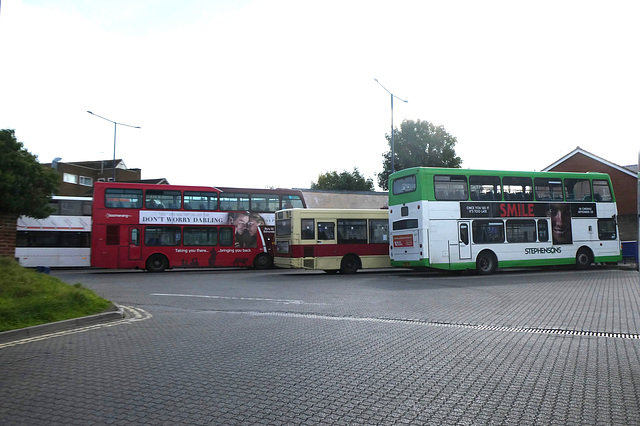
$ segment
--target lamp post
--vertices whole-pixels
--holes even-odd
[[[139,129],[140,127],[117,122],[114,121],[101,116],[94,113],[90,111],[86,111],[90,114],[110,122],[114,124],[114,138],[113,161],[113,180],[115,183],[116,179],[116,170],[115,172],[116,166],[115,162],[116,156],[116,135],[117,127],[118,125],[130,127]]]
[[[394,165],[395,150],[394,147],[394,137],[393,116],[393,102],[394,98],[395,98],[405,103],[409,101],[402,99],[395,95],[379,82],[377,78],[373,80],[380,85],[386,92],[390,94],[391,102],[391,173],[394,173],[395,170]]]

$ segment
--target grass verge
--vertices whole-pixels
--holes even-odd
[[[92,290],[85,288],[80,284],[69,285],[54,277],[21,267],[15,260],[0,256],[0,332],[69,319],[105,312],[111,308],[112,303],[96,295]]]

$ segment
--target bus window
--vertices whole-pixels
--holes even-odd
[[[209,211],[218,209],[218,194],[214,192],[184,191],[184,197],[183,208],[186,210],[209,210]]]
[[[288,219],[280,219],[276,220],[276,236],[287,236],[291,235],[291,219],[286,218]],[[313,229],[313,226],[310,228]]]
[[[500,177],[496,176],[469,176],[470,198],[475,201],[481,200],[498,201],[502,200]]]
[[[232,193],[220,193],[220,209],[227,211],[248,211],[250,208],[250,200],[248,194]]]
[[[548,242],[549,239],[548,224],[547,220],[538,220],[538,241],[541,242]]]
[[[174,190],[147,190],[145,194],[145,207],[148,209],[181,209],[181,195],[180,191]]]
[[[506,220],[506,231],[507,241],[511,243],[528,242],[536,242],[536,224],[535,220]]]
[[[251,203],[250,210],[258,212],[275,212],[280,209],[280,203],[278,195],[276,194],[271,195],[267,194],[251,194]]]
[[[491,244],[494,243],[502,243],[505,241],[504,232],[504,222],[497,222],[477,220],[473,222],[472,229],[474,243],[478,244],[487,243]]]
[[[136,189],[112,188],[105,188],[105,208],[131,208],[138,209],[142,208],[142,204],[143,194],[142,190]]]
[[[335,224],[332,222],[318,222],[318,240],[333,240],[335,237]]]
[[[413,229],[418,228],[418,219],[404,219],[402,220],[394,221],[392,227],[394,231],[396,230]]]
[[[130,244],[132,245],[139,246],[140,244],[140,233],[139,229],[135,228],[134,227],[131,231]]]
[[[152,246],[175,246],[180,245],[180,228],[173,226],[159,226],[157,227],[149,227],[145,228],[145,245]]]
[[[222,246],[228,247],[229,246],[233,246],[234,244],[233,239],[234,233],[234,229],[231,227],[224,227],[219,229],[219,245]]]
[[[527,201],[534,200],[532,180],[530,177],[511,177],[507,176],[502,179],[504,199],[518,201],[518,200]]]
[[[49,205],[57,210],[52,213],[52,215],[79,216],[91,216],[91,202],[79,200],[53,200]]]
[[[347,220],[343,219],[338,219],[337,222],[338,238],[337,240],[338,244],[367,244],[367,223],[366,219],[351,219]]]
[[[449,175],[434,175],[434,187],[436,200],[453,201],[468,200],[468,190],[467,181],[465,176]]]
[[[616,223],[614,219],[598,219],[598,236],[600,240],[615,240],[617,236],[616,227]]]
[[[562,180],[559,178],[535,178],[534,182],[535,184],[535,192],[536,200],[541,201],[551,201],[549,200],[557,201],[562,201],[563,199]]]
[[[90,232],[84,232],[50,231],[18,231],[16,238],[16,247],[61,248],[86,248],[90,247]]]
[[[462,242],[465,246],[469,244],[470,240],[469,239],[469,231],[468,224],[466,223],[460,223],[459,228],[459,242]]]
[[[200,226],[198,227],[185,227],[183,233],[183,244],[186,246],[213,246],[217,245],[218,241],[218,228],[214,227],[206,227]]]
[[[395,195],[407,193],[416,191],[417,186],[416,179],[416,175],[412,175],[404,177],[398,178],[393,181],[393,194]]]
[[[607,180],[593,180],[594,201],[599,202],[612,202],[613,198],[609,183]]]
[[[281,209],[298,208],[304,208],[304,205],[302,200],[300,196],[296,195],[282,195],[281,200],[282,205]]]
[[[388,220],[369,219],[369,243],[373,244],[378,243],[388,243],[388,228],[389,224]]]
[[[315,239],[315,235],[314,231],[315,227],[315,220],[313,219],[301,219],[301,239],[311,240]]]
[[[564,184],[566,197],[566,201],[592,201],[591,188],[590,181],[587,179],[576,179],[564,178]]]

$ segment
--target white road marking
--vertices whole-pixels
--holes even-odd
[[[159,293],[153,293],[152,296],[184,297],[197,298],[219,299],[228,300],[255,301],[278,303],[284,304],[305,305],[317,305],[320,303],[311,303],[305,302],[301,300],[277,299],[264,298],[244,297],[227,296],[205,295],[183,294]]]
[[[10,342],[0,343],[0,349],[7,347],[15,346],[27,343],[35,342],[68,335],[89,331],[102,328],[111,327],[146,320],[151,318],[154,316],[143,309],[126,306],[121,306],[127,313],[127,318],[119,320],[82,327],[65,330],[57,332],[30,337]]]

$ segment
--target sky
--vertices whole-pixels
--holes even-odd
[[[392,120],[390,96],[374,79],[407,103],[394,101],[393,124],[398,128],[403,120],[425,120],[442,127],[458,139],[455,148],[464,169],[541,170],[578,147],[619,165],[637,164],[640,145],[640,54],[640,2],[633,0],[537,0],[533,1],[463,0],[322,0],[3,0],[0,7],[0,129],[14,129],[18,140],[44,164],[60,156],[63,162],[113,159],[114,124],[86,112],[138,128],[116,125],[116,155],[130,168],[141,168],[143,179],[164,178],[173,184],[248,187],[308,188],[322,173],[357,169],[377,184]]]

